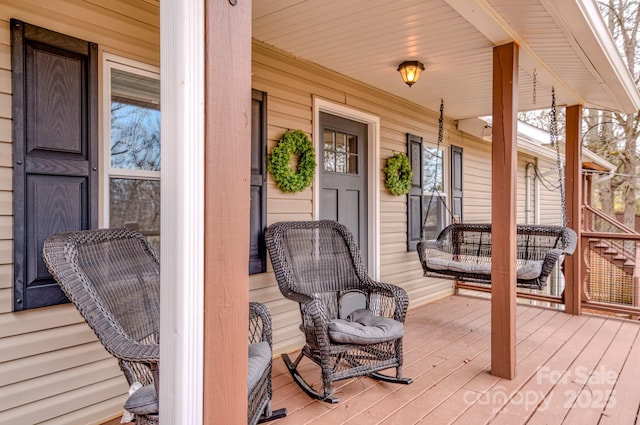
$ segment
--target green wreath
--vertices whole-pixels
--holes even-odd
[[[395,153],[394,155],[388,158],[384,170],[386,175],[385,184],[389,191],[394,195],[398,196],[407,194],[410,189],[413,176],[413,172],[407,155],[403,153]]]
[[[277,185],[283,192],[298,192],[303,190],[309,186],[314,176],[316,164],[315,159],[315,151],[313,145],[305,133],[301,130],[288,130],[281,138],[277,146],[272,148],[270,157],[268,163],[268,169]],[[296,169],[290,167],[290,159],[293,154],[298,155],[298,161]]]

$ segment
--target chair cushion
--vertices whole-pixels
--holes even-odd
[[[249,344],[249,362],[248,385],[249,393],[258,383],[264,372],[268,367],[271,361],[272,355],[271,348],[267,341],[263,341],[261,342]]]
[[[527,280],[538,278],[540,276],[542,269],[543,261],[529,261],[524,264],[520,266],[518,266],[517,271],[517,278]]]
[[[346,320],[342,319],[335,319],[329,322],[328,327],[329,337],[333,342],[349,344],[372,344],[387,341],[391,341],[403,337],[404,333],[404,327],[402,323],[392,319],[373,315],[369,310],[363,309],[359,309],[352,312]]]
[[[427,267],[433,270],[448,270],[453,272],[464,273],[484,274],[489,275],[491,274],[491,263],[481,263],[458,261],[434,257],[433,257],[426,260]],[[525,280],[534,279],[540,276],[543,261],[527,261],[526,263],[517,266],[516,273],[518,279],[523,279]]]
[[[136,415],[142,415],[157,414],[159,410],[158,401],[154,384],[149,384],[137,390],[129,396],[124,406],[126,410]]]

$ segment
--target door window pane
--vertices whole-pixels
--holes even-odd
[[[324,142],[323,163],[323,169],[328,172],[332,172],[348,174],[358,174],[358,163],[357,140],[357,136],[341,132],[330,130],[324,130],[323,138]]]

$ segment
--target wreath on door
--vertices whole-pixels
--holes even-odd
[[[407,194],[410,189],[413,176],[413,173],[410,162],[406,154],[398,152],[387,159],[386,165],[383,171],[386,173],[385,185],[392,194],[398,196]]]
[[[308,187],[313,179],[316,165],[315,156],[315,151],[312,143],[306,134],[301,130],[288,130],[281,138],[276,146],[272,148],[268,164],[268,169],[278,187],[285,192],[298,192],[303,190]],[[290,166],[292,155],[298,156],[297,166],[293,168]]]

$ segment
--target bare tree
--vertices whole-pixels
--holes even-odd
[[[615,176],[599,187],[599,198],[603,211],[609,214],[621,209],[624,213],[624,224],[634,228],[637,205],[637,187],[636,178],[638,163],[637,142],[640,120],[640,113],[628,114],[601,111],[587,110],[585,118],[586,128],[584,145],[617,166]],[[637,85],[640,77],[638,63],[640,59],[638,48],[638,40],[640,24],[640,8],[638,0],[609,0],[597,3],[607,22],[612,35],[627,66]]]

